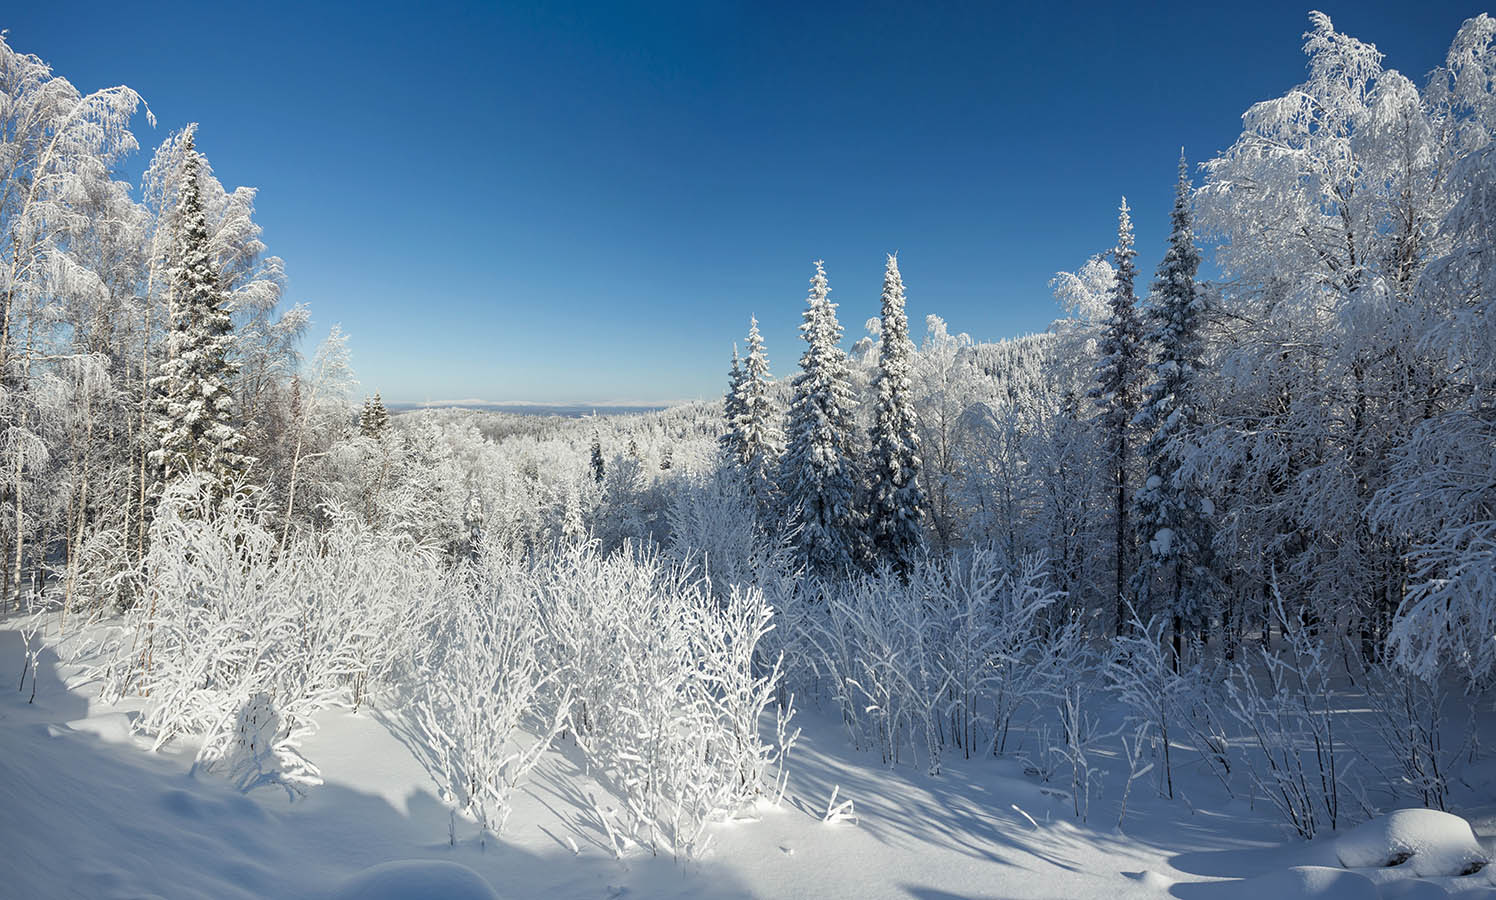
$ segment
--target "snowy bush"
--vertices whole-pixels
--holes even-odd
[[[1069,771],[1072,806],[1075,816],[1083,822],[1087,821],[1093,792],[1099,785],[1105,772],[1096,767],[1097,757],[1102,745],[1119,734],[1114,731],[1103,731],[1099,717],[1093,710],[1095,696],[1099,694],[1100,673],[1093,661],[1080,657],[1067,666],[1054,702],[1063,740],[1049,751],[1061,759]]]
[[[847,583],[817,583],[819,591],[801,593],[798,602],[806,635],[793,660],[796,677],[825,683],[840,706],[845,724],[859,746],[877,747],[886,764],[903,761],[905,748],[922,751],[928,770],[938,773],[942,754],[949,745],[970,756],[977,748],[1003,753],[1014,718],[1026,706],[1047,708],[1064,672],[1073,668],[1084,652],[1084,634],[1078,626],[1045,628],[1044,613],[1062,598],[1049,585],[1044,563],[1037,558],[1024,559],[1014,573],[994,551],[978,550],[965,559],[925,560],[912,567],[906,578],[888,570]]]
[[[1159,792],[1174,797],[1172,753],[1180,695],[1188,688],[1174,668],[1172,656],[1164,648],[1165,621],[1160,617],[1143,624],[1134,617],[1133,626],[1113,640],[1113,652],[1106,666],[1111,693],[1127,711],[1127,722],[1136,740],[1150,745],[1159,773]]]
[[[691,569],[662,561],[657,554],[625,551],[605,557],[586,546],[563,547],[533,565],[538,612],[548,637],[546,663],[573,700],[571,719],[574,735],[600,779],[615,791],[622,805],[615,809],[598,802],[596,812],[621,853],[625,839],[690,857],[706,850],[706,825],[734,814],[769,791],[783,790],[771,779],[770,768],[781,770],[791,736],[780,731],[781,742],[765,743],[759,735],[767,709],[774,702],[779,674],[778,661],[761,662],[755,650],[770,627],[771,611],[757,588],[734,589],[723,604]]]
[[[395,666],[420,614],[420,603],[434,594],[436,571],[430,554],[398,537],[374,533],[347,519],[339,520],[326,535],[301,537],[280,554],[275,536],[243,490],[218,500],[206,481],[189,480],[166,494],[154,521],[140,589],[143,600],[130,610],[105,670],[106,690],[115,697],[137,691],[149,700],[136,726],[153,736],[156,748],[184,735],[201,738],[200,760],[223,758],[244,702],[257,695],[267,695],[289,733],[301,733],[317,710],[339,704],[354,705]]]
[[[1457,760],[1468,751],[1473,740],[1476,711],[1472,707],[1476,700],[1466,696],[1461,703],[1438,683],[1431,684],[1392,664],[1384,663],[1369,668],[1366,673],[1368,710],[1367,724],[1380,740],[1396,775],[1388,786],[1393,794],[1432,809],[1447,810]],[[1452,723],[1445,719],[1446,708],[1453,704],[1463,707],[1459,720]],[[1452,732],[1451,723],[1460,730]]]
[[[786,574],[791,566],[788,549],[783,541],[767,534],[760,528],[751,498],[731,470],[723,467],[701,475],[684,476],[673,494],[666,511],[670,534],[669,553],[679,563],[700,563],[716,597],[726,597],[734,586],[755,585],[789,590]]]
[[[1285,634],[1285,648],[1279,652],[1264,648],[1260,653],[1238,662],[1224,686],[1228,712],[1245,732],[1245,769],[1256,791],[1267,798],[1288,825],[1305,838],[1312,838],[1322,829],[1334,830],[1342,821],[1342,784],[1350,758],[1335,727],[1339,716],[1332,681],[1332,660],[1328,649],[1303,621],[1290,621],[1279,597],[1275,607]],[[1261,665],[1260,677],[1253,662]]]
[[[561,691],[542,711],[542,694],[554,676],[542,673],[539,643],[542,638],[525,573],[489,565],[475,571],[462,570],[451,579],[437,618],[428,626],[430,639],[419,644],[411,670],[414,695],[409,706],[414,725],[422,735],[435,768],[452,799],[486,831],[501,833],[511,811],[510,794],[535,765],[565,724],[570,706],[569,695]],[[533,722],[536,737],[526,738],[520,729]]]

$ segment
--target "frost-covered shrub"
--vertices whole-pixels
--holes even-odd
[[[1114,639],[1112,655],[1106,664],[1110,693],[1127,711],[1127,723],[1137,740],[1146,742],[1159,766],[1159,792],[1172,798],[1174,794],[1171,748],[1174,742],[1180,704],[1189,689],[1189,682],[1175,671],[1173,655],[1164,649],[1166,620],[1158,616],[1148,623],[1138,622],[1135,615],[1132,627]]]
[[[315,711],[337,704],[356,705],[371,686],[389,675],[435,587],[436,570],[430,553],[397,536],[372,532],[348,518],[339,518],[326,534],[300,537],[279,553],[276,535],[243,490],[217,501],[209,484],[189,479],[168,492],[158,508],[139,588],[142,600],[129,611],[104,672],[108,691],[117,697],[135,691],[150,699],[136,726],[154,737],[156,748],[185,735],[202,739],[201,760],[222,757],[244,702],[261,693],[268,697],[290,733],[308,726]]]
[[[1117,736],[1119,732],[1103,730],[1100,720],[1094,710],[1096,697],[1100,695],[1101,673],[1094,661],[1081,654],[1066,669],[1053,702],[1059,723],[1062,740],[1050,749],[1051,754],[1059,757],[1068,771],[1073,812],[1084,823],[1088,817],[1093,791],[1099,787],[1104,772],[1096,767],[1097,757],[1102,744]]]
[[[735,589],[721,602],[689,567],[664,562],[657,554],[626,551],[603,557],[586,545],[571,545],[535,562],[532,570],[540,618],[546,633],[547,665],[573,700],[571,716],[575,737],[602,782],[612,788],[622,805],[615,809],[598,802],[596,812],[620,853],[626,839],[689,857],[705,850],[707,824],[734,814],[769,791],[783,790],[768,780],[770,767],[781,766],[789,739],[767,744],[758,733],[775,695],[780,665],[760,660],[755,650],[770,627],[771,611],[757,588]]]
[[[710,581],[713,592],[719,597],[726,597],[734,586],[757,585],[774,589],[790,566],[786,544],[762,531],[750,497],[736,474],[724,467],[702,474],[682,477],[665,510],[670,532],[669,553],[678,562],[699,564]]]
[[[1037,556],[1021,558],[1016,569],[1007,568],[998,579],[996,590],[984,604],[985,609],[973,609],[959,620],[963,628],[977,628],[978,644],[988,651],[975,658],[991,699],[990,745],[993,753],[1001,755],[1007,751],[1011,729],[1017,714],[1054,693],[1054,685],[1075,669],[1086,652],[1084,633],[1077,623],[1046,627],[1045,615],[1065,598],[1052,587],[1045,560]],[[972,575],[986,568],[989,573],[998,570],[1000,555],[987,552],[974,555],[971,565]],[[956,669],[953,651],[962,645],[947,641],[945,653]],[[953,592],[952,596],[971,598],[974,603],[978,595],[969,588]]]
[[[453,802],[475,818],[482,829],[500,834],[511,811],[509,797],[516,786],[528,775],[564,724],[570,708],[569,695],[560,691],[542,711],[543,694],[554,676],[542,672],[540,644],[542,637],[526,572],[492,565],[456,573],[445,589],[438,616],[427,626],[429,638],[419,644],[411,669],[413,695],[408,705],[414,724],[422,736],[432,764]],[[534,724],[534,738],[523,735],[522,726]]]
[[[1277,651],[1265,648],[1235,664],[1224,686],[1227,709],[1245,733],[1244,767],[1256,791],[1267,798],[1283,818],[1299,834],[1309,839],[1324,828],[1334,830],[1342,820],[1342,784],[1349,756],[1335,727],[1340,714],[1336,704],[1331,655],[1327,646],[1301,621],[1290,621],[1278,597],[1275,608],[1285,634],[1284,649]]]
[[[1003,753],[1014,718],[1026,706],[1035,706],[1054,694],[1059,677],[1074,665],[1085,644],[1079,626],[1044,628],[1044,613],[1062,598],[1051,586],[1041,559],[1024,559],[1015,572],[1004,565],[1000,554],[980,549],[964,559],[924,560],[903,577],[886,571],[843,584],[817,583],[819,590],[802,592],[794,598],[806,636],[792,660],[798,678],[824,683],[839,704],[850,733],[860,746],[877,747],[886,763],[903,760],[903,748],[921,747],[930,770],[938,773],[940,756],[947,746],[959,747],[969,756],[977,747]]]
[[[1370,713],[1366,722],[1381,741],[1396,775],[1389,786],[1394,795],[1433,809],[1447,810],[1451,785],[1458,759],[1468,750],[1474,737],[1474,698],[1466,696],[1461,703],[1438,683],[1431,684],[1394,665],[1384,663],[1370,667],[1366,674],[1367,696]],[[1459,719],[1453,723],[1446,722],[1446,706],[1461,706]],[[1458,726],[1458,732],[1447,728],[1451,724]]]

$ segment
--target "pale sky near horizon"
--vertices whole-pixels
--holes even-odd
[[[1047,3],[1014,10],[990,3],[312,4],[34,4],[0,13],[11,46],[40,56],[85,91],[125,82],[145,96],[160,124],[134,123],[145,156],[174,129],[199,121],[198,145],[227,186],[254,185],[269,251],[286,259],[290,300],[310,302],[318,338],[335,322],[348,331],[362,388],[395,401],[671,402],[720,394],[732,345],[758,316],[776,376],[792,374],[803,346],[796,332],[814,259],[824,258],[849,344],[877,311],[884,253],[898,250],[916,334],[930,312],[982,341],[1042,330],[1058,315],[1046,282],[1112,244],[1119,196],[1131,203],[1145,281],[1161,255],[1179,147],[1198,163],[1232,143],[1248,104],[1279,95],[1303,79],[1308,5],[1271,1],[1247,5]],[[1416,82],[1439,63],[1461,21],[1484,10],[1471,2],[1338,2],[1321,4],[1340,30],[1373,43]]]

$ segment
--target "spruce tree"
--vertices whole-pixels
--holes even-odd
[[[363,436],[377,440],[382,438],[389,424],[389,418],[388,413],[382,402],[380,395],[377,391],[372,398],[366,398],[359,422],[360,431]]]
[[[1126,589],[1131,570],[1133,535],[1129,519],[1130,498],[1129,483],[1135,416],[1141,399],[1143,379],[1147,361],[1142,322],[1135,293],[1136,266],[1132,223],[1124,196],[1119,210],[1117,243],[1113,253],[1116,269],[1115,280],[1108,294],[1110,312],[1099,347],[1100,354],[1095,373],[1095,386],[1089,393],[1101,410],[1098,419],[1113,497],[1116,633],[1123,633],[1127,624]]]
[[[909,339],[904,290],[895,255],[888,255],[881,304],[881,338],[877,370],[873,381],[876,403],[871,438],[869,531],[876,559],[906,575],[925,545],[922,527],[925,503],[918,479],[922,464],[915,424],[912,381],[913,342]]]
[[[1175,666],[1179,666],[1184,632],[1203,623],[1216,582],[1211,567],[1212,536],[1208,517],[1214,510],[1184,466],[1192,449],[1193,430],[1198,418],[1198,385],[1202,352],[1200,331],[1203,318],[1203,300],[1195,279],[1202,258],[1193,241],[1190,208],[1191,187],[1186,163],[1182,155],[1168,247],[1152,285],[1147,338],[1155,359],[1150,367],[1155,375],[1135,422],[1150,436],[1141,451],[1147,466],[1145,481],[1136,498],[1139,540],[1146,548],[1136,579],[1140,601],[1151,613],[1164,612],[1172,620]]]
[[[836,305],[828,300],[830,288],[821,261],[817,260],[800,331],[808,346],[800,360],[801,372],[792,380],[793,394],[788,415],[789,444],[780,466],[779,483],[787,518],[798,522],[797,547],[800,560],[809,572],[820,575],[844,575],[864,561],[867,552],[862,527],[855,441],[854,399],[848,357],[840,346],[843,332],[836,317]]]
[[[247,469],[253,461],[242,453],[243,436],[233,423],[230,382],[238,366],[231,358],[234,336],[228,300],[221,288],[213,256],[199,186],[200,163],[191,134],[186,137],[177,205],[175,262],[169,274],[171,317],[167,358],[154,382],[158,396],[155,406],[158,447],[151,454],[163,487],[194,471],[210,478],[221,497]]]
[[[744,476],[745,482],[760,512],[768,512],[773,494],[773,476],[783,450],[782,437],[775,421],[776,411],[769,393],[772,379],[766,354],[756,318],[751,318],[747,342],[747,355],[743,361],[741,381],[738,392],[739,417],[736,430],[739,440],[737,463]]]
[[[719,445],[724,461],[735,466],[742,457],[742,439],[739,426],[743,410],[740,396],[743,382],[743,373],[736,344],[734,344],[728,386],[723,399],[723,413],[724,431],[719,437]]]
[[[595,482],[601,484],[605,477],[605,464],[598,432],[594,426],[591,437],[590,456],[590,466]]]

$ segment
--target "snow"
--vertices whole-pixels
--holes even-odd
[[[1451,896],[1449,892],[1439,885],[1427,881],[1403,880],[1384,885],[1379,888],[1381,900],[1437,900]]]
[[[1430,809],[1401,809],[1363,823],[1336,839],[1335,848],[1340,864],[1348,868],[1381,868],[1407,865],[1418,876],[1456,876],[1474,874],[1489,865],[1489,857],[1477,841],[1469,823],[1455,815]]]
[[[790,789],[782,806],[761,805],[749,816],[714,826],[714,848],[703,860],[684,864],[634,848],[618,860],[609,851],[586,798],[605,793],[567,740],[545,756],[528,785],[516,792],[514,813],[501,838],[480,838],[472,821],[453,815],[421,761],[408,723],[383,712],[326,711],[300,749],[326,781],[292,802],[276,787],[241,794],[216,775],[187,775],[195,747],[149,752],[143,741],[118,739],[138,700],[113,707],[98,703],[81,671],[43,654],[35,704],[9,690],[0,695],[0,836],[12,864],[0,863],[0,895],[35,897],[397,898],[416,897],[604,897],[1051,898],[1259,898],[1432,897],[1442,890],[1466,899],[1496,886],[1488,872],[1416,882],[1411,868],[1351,871],[1338,867],[1337,856],[1364,863],[1375,828],[1310,843],[1284,842],[1270,814],[1213,790],[1210,775],[1178,770],[1179,789],[1191,797],[1190,808],[1135,790],[1123,830],[1115,828],[1115,807],[1094,807],[1090,825],[1074,821],[1065,792],[1032,779],[1014,759],[947,759],[939,777],[912,766],[884,767],[875,751],[853,750],[834,710],[804,709],[806,731],[792,758]],[[1373,825],[1432,860],[1470,849],[1470,826],[1454,816],[1395,814]],[[856,824],[822,822],[832,796],[855,803]],[[0,665],[19,670],[20,636],[0,630]]]
[[[420,900],[437,897],[447,900],[498,900],[499,896],[478,873],[463,865],[451,861],[400,860],[374,866],[348,880],[333,896],[333,900]]]
[[[65,723],[64,728],[77,732],[91,734],[106,742],[124,744],[133,744],[134,738],[131,726],[132,716],[122,712],[113,712],[79,719]],[[59,726],[51,726],[55,733]]]
[[[1376,884],[1363,875],[1343,869],[1320,866],[1296,866],[1237,883],[1221,893],[1219,897],[1243,900],[1370,900],[1379,896]]]

